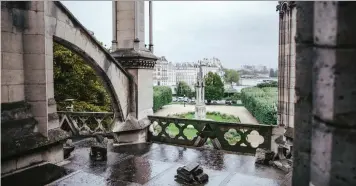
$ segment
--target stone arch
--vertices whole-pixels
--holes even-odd
[[[81,56],[95,71],[102,80],[110,95],[115,115],[116,122],[123,123],[127,118],[129,113],[135,112],[135,98],[132,92],[135,91],[135,85],[132,77],[109,53],[91,34],[67,9],[63,4],[58,1],[46,1],[44,4],[44,11],[46,43],[48,50],[53,50],[53,42],[56,42],[62,45]]]

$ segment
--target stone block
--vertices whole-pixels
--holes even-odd
[[[64,159],[63,148],[63,144],[59,144],[55,146],[54,146],[47,150],[43,153],[43,159],[49,162],[54,163],[54,164],[59,162],[63,160]]]
[[[35,116],[36,121],[37,119],[38,125],[35,126],[37,127],[35,132],[38,132],[42,134],[43,136],[48,137],[48,116],[46,113],[46,116]]]
[[[48,69],[50,70],[45,70],[47,71],[46,76],[47,74],[47,83],[53,83],[54,81],[53,69]]]
[[[52,36],[55,34],[56,30],[57,20],[56,18],[51,16],[45,15],[45,26],[46,24],[45,31],[45,37],[49,39],[52,39]]]
[[[54,69],[53,66],[54,65],[53,56],[49,55],[45,55],[46,65],[46,69],[49,70],[53,70]]]
[[[259,164],[263,164],[268,165],[270,161],[272,161],[273,160],[275,156],[275,152],[269,150],[258,148],[257,147],[255,156],[256,158],[255,163]]]
[[[37,12],[44,12],[44,2],[40,1],[34,1],[30,3],[29,10],[31,10]]]
[[[65,38],[66,26],[65,22],[61,21],[57,19],[57,23],[56,28],[55,35],[60,38]]]
[[[37,101],[35,102],[29,102],[29,103],[31,106],[31,110],[34,116],[39,117],[47,117],[47,101]]]
[[[64,39],[68,41],[68,42],[73,43],[75,42],[75,38],[77,30],[77,29],[69,24],[66,24],[65,28],[65,32],[63,40]]]
[[[23,55],[21,53],[17,53],[1,52],[1,59],[2,69],[15,70],[23,70],[24,66],[23,61]]]
[[[6,85],[2,85],[1,88],[1,103],[8,103],[9,101],[9,93],[8,86]]]
[[[59,124],[59,120],[58,119],[55,119],[48,121],[48,130],[55,129],[60,127]]]
[[[22,33],[4,32],[3,30],[1,33],[1,51],[3,52],[18,53],[22,53],[23,51],[23,38]]]
[[[137,143],[146,142],[147,134],[147,130],[139,130],[137,131],[133,131],[121,134],[118,137],[119,143]]]
[[[45,33],[45,27],[44,12],[27,11],[26,13],[27,13],[28,26],[27,27],[24,31],[24,34],[35,35],[44,35]],[[39,2],[37,3],[42,3],[43,5],[43,2]]]
[[[25,99],[24,90],[24,85],[9,85],[8,88],[9,93],[8,91],[9,102],[14,102],[23,101]]]
[[[77,31],[75,37],[74,44],[78,47],[83,51],[85,51],[86,47],[86,46],[88,43],[91,44],[88,37],[86,36],[84,32],[80,31]]]
[[[23,54],[24,62],[24,67],[25,69],[30,71],[33,70],[43,70],[45,69],[45,65],[44,61],[45,59],[45,55],[43,54]]]
[[[47,98],[55,97],[54,96],[54,83],[53,82],[51,83],[47,83]]]
[[[120,10],[118,11],[117,12],[117,20],[116,18],[117,22],[118,22],[122,20],[128,19],[132,19],[132,21],[135,17],[135,13],[134,10]]]
[[[26,71],[25,78],[25,83],[26,85],[35,84],[45,84],[46,82],[46,70],[32,70],[30,71]],[[41,62],[44,63],[44,61]]]
[[[133,19],[124,19],[120,21],[117,24],[118,31],[133,31],[135,28],[135,23]],[[118,39],[120,40],[120,36]]]
[[[12,159],[14,160],[10,160],[2,162],[1,163],[1,174],[5,174],[16,170],[16,160]]]
[[[130,39],[134,40],[135,35],[133,31],[131,30],[122,30],[117,31],[117,32],[120,37],[120,39]]]
[[[135,2],[133,1],[118,1],[117,4],[117,11],[126,11],[130,10],[134,11],[135,7]]]
[[[45,38],[45,55],[53,56],[53,39],[52,37],[50,38]]]
[[[43,35],[24,35],[23,40],[24,53],[27,54],[45,54],[45,36]]]
[[[4,32],[12,32],[13,28],[12,22],[13,23],[12,17],[9,11],[4,9],[1,12],[1,31]]]
[[[25,96],[27,101],[46,101],[46,84],[34,84],[32,85],[27,85],[25,89]]]
[[[17,169],[19,169],[35,164],[40,162],[43,161],[41,153],[34,153],[32,154],[26,155],[21,157],[17,159],[16,166]]]
[[[12,70],[2,69],[1,72],[1,84],[4,85],[9,85],[24,84],[24,71],[22,70]]]

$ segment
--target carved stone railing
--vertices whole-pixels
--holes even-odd
[[[73,135],[88,135],[103,134],[110,133],[113,121],[114,115],[114,113],[110,112],[79,112],[61,111],[56,112],[58,113],[60,121],[60,127],[65,130],[67,131],[71,131]]]
[[[255,124],[248,124],[232,123],[203,120],[187,119],[173,118],[154,116],[147,116],[151,122],[149,129],[149,141],[188,146],[194,146],[199,147],[204,145],[210,141],[214,148],[230,151],[248,153],[254,153],[257,147],[269,149],[271,148],[271,139],[273,126],[269,125]]]

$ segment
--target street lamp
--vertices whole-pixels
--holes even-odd
[[[185,97],[185,93],[183,98],[184,108],[185,106],[185,99],[186,101]]]

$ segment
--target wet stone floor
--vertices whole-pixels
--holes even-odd
[[[232,154],[215,150],[207,149],[188,148],[170,145],[160,144],[153,143],[153,144],[148,143],[146,144],[131,145],[116,147],[109,147],[107,161],[99,162],[94,162],[89,159],[89,148],[84,145],[76,147],[69,159],[68,163],[62,165],[67,171],[73,171],[72,173],[50,184],[51,185],[62,186],[67,185],[82,186],[97,186],[101,185],[105,186],[128,185],[173,186],[180,185],[174,179],[177,168],[192,162],[198,162],[203,168],[205,173],[209,174],[209,182],[204,185],[215,186],[219,185],[234,186],[247,186],[252,185],[275,186],[280,184],[286,174],[271,167],[267,167],[260,165],[255,165],[255,160],[254,156]]]

